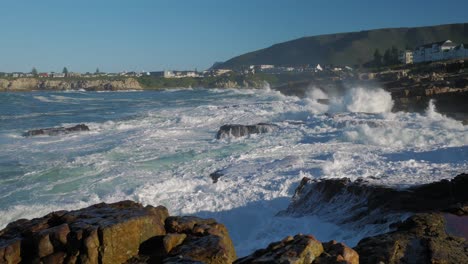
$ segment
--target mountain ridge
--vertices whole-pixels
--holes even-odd
[[[433,26],[388,28],[329,34],[303,37],[275,44],[269,47],[246,53],[232,58],[221,64],[216,65],[215,68],[223,68],[238,69],[250,65],[267,64],[271,64],[279,66],[294,66],[308,64],[344,65],[355,66],[360,66],[372,60],[375,49],[379,49],[381,52],[394,46],[400,50],[408,48],[412,49],[419,45],[449,39],[457,43],[468,43],[468,23],[458,23],[456,24],[446,24]]]

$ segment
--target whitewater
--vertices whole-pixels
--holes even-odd
[[[392,113],[391,95],[380,89],[367,89],[356,87],[349,89],[344,95],[329,95],[318,88],[311,89],[308,98],[285,96],[269,89],[254,90],[244,89],[188,89],[157,91],[107,92],[54,92],[0,93],[0,229],[16,219],[38,217],[55,210],[73,210],[101,202],[113,202],[130,199],[145,204],[166,206],[172,215],[194,215],[214,218],[227,226],[239,256],[245,255],[272,242],[297,233],[313,234],[321,241],[335,239],[353,246],[363,237],[385,231],[382,227],[352,229],[316,215],[300,217],[275,216],[287,207],[296,188],[303,177],[319,179],[348,177],[353,180],[366,179],[372,184],[381,184],[399,188],[451,178],[468,170],[468,128],[461,123],[438,113],[432,103],[424,113]],[[214,138],[219,127],[225,124],[255,124],[260,122],[277,124],[279,129],[271,133],[219,140]],[[57,136],[22,137],[24,131],[40,128],[77,125],[81,123],[88,125],[91,131]],[[224,174],[216,184],[208,176],[219,169]],[[336,218],[340,218],[340,212],[336,212]]]

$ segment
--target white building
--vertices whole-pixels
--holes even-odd
[[[413,51],[409,50],[406,50],[401,52],[399,57],[399,61],[404,64],[412,64],[413,62]]]
[[[416,48],[413,53],[413,61],[414,63],[435,61],[455,59],[465,58],[468,57],[466,49],[464,44],[458,45],[449,40],[444,41],[422,45]]]

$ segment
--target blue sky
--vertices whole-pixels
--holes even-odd
[[[371,0],[367,1],[329,0],[318,1],[310,0],[201,0],[197,1],[181,0],[121,0],[49,1],[0,0],[0,71],[30,71],[34,66],[40,71],[60,71],[65,65],[71,71],[92,72],[98,67],[103,71],[185,69],[206,69],[216,61],[223,61],[240,54],[270,46],[276,43],[306,36],[389,27],[420,26],[468,22],[468,1],[440,0],[411,1],[395,0],[389,1]]]

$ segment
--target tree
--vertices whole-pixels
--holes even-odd
[[[391,56],[392,64],[398,64],[399,62],[399,50],[394,46],[392,46],[391,51]]]
[[[67,67],[64,67],[62,71],[63,74],[67,75],[68,74],[68,70]]]
[[[381,66],[382,62],[382,56],[379,50],[377,48],[374,53],[374,66]]]
[[[37,76],[38,74],[38,72],[36,68],[34,66],[31,71],[31,73],[33,76]]]
[[[392,63],[392,58],[390,49],[387,49],[384,54],[383,59],[383,65],[391,65]]]

